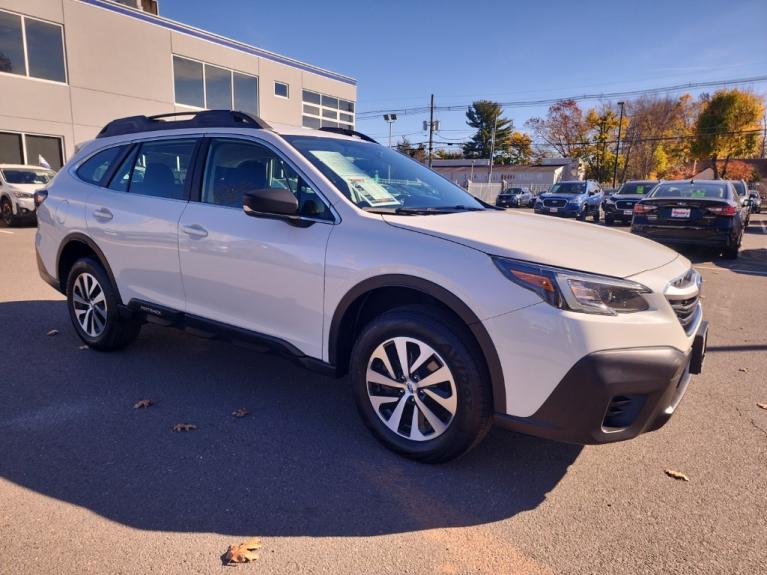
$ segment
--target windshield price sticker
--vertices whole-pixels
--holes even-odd
[[[340,153],[331,151],[323,151],[315,150],[310,152],[340,177],[345,180],[352,193],[372,206],[399,206],[402,204],[380,184],[358,168],[349,160]]]

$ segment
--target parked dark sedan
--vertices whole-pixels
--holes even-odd
[[[501,207],[530,207],[532,201],[534,197],[532,193],[523,189],[524,188],[513,187],[503,191],[496,197],[496,206]]]
[[[648,196],[634,205],[631,232],[668,245],[692,245],[712,247],[720,250],[725,258],[733,259],[737,258],[742,239],[748,208],[743,206],[737,193],[730,182],[722,180],[703,180],[699,181],[669,181],[658,184]]]
[[[631,180],[623,183],[616,192],[607,196],[602,205],[606,225],[612,225],[615,221],[626,222],[630,223],[632,218],[634,205],[640,200],[644,198],[658,182],[654,180]]]

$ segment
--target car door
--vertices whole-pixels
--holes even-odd
[[[325,249],[336,219],[329,206],[294,168],[269,147],[250,138],[222,137],[210,139],[207,143],[198,201],[191,201],[181,217],[179,239],[180,258],[188,314],[276,338],[289,343],[311,357],[322,357],[323,301]],[[300,209],[307,217],[304,226],[293,225],[283,220],[247,215],[242,207],[244,191],[287,186],[298,197]]]
[[[86,220],[89,233],[105,255],[119,288],[123,302],[149,302],[181,311],[185,304],[178,253],[178,221],[188,201],[190,184],[188,176],[196,148],[202,138],[186,137],[182,138],[163,138],[134,143],[107,186],[90,194],[86,209]]]

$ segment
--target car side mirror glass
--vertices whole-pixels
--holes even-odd
[[[245,192],[243,198],[243,209],[249,216],[260,217],[285,218],[298,218],[298,201],[296,197],[289,189],[283,188],[264,188]]]

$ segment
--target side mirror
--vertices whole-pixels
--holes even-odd
[[[243,209],[247,215],[257,217],[274,218],[299,221],[298,207],[299,208],[297,197],[288,189],[284,188],[265,188],[245,192],[243,198]]]

